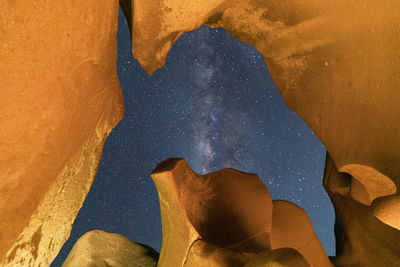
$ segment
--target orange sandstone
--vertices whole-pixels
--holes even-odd
[[[336,0],[267,1],[263,0],[190,0],[121,0],[131,30],[133,54],[149,74],[163,65],[170,48],[180,35],[203,25],[225,28],[238,39],[251,44],[262,53],[272,77],[287,105],[303,119],[321,140],[329,152],[325,171],[324,184],[335,206],[338,255],[334,263],[339,266],[384,264],[397,266],[400,261],[399,225],[400,149],[400,60],[400,1],[358,0],[354,1]],[[9,266],[23,265],[30,266],[47,265],[55,256],[68,236],[73,221],[89,189],[96,171],[105,137],[122,117],[123,103],[115,68],[118,1],[91,0],[77,3],[50,0],[20,1],[0,1],[0,117],[3,126],[0,135],[0,265]],[[214,245],[222,248],[218,255],[228,255],[225,248],[264,226],[268,227],[268,215],[227,240],[212,232],[211,225],[219,227],[224,221],[214,214],[201,214],[210,222],[203,222],[195,214],[187,215],[194,221],[186,226],[187,218],[178,215],[188,208],[180,206],[176,216],[185,227],[178,230],[167,224],[162,227],[182,236],[176,256],[162,256],[167,261],[182,258],[193,238],[206,235],[210,243],[196,245],[193,255],[199,255],[198,248]],[[250,253],[273,246],[266,230],[259,238],[236,248],[234,253],[243,250]],[[181,199],[176,196],[167,201],[180,203]],[[253,218],[254,214],[245,212],[242,218]],[[193,205],[186,198],[180,205]],[[208,209],[195,205],[197,210],[203,212]],[[223,201],[215,201],[219,205],[225,205]],[[166,248],[170,242],[166,236]],[[256,205],[271,205],[263,202]]]
[[[75,244],[62,266],[65,267],[87,267],[85,266],[108,267],[112,266],[115,267],[131,266],[144,267],[154,267],[157,265],[158,253],[151,248],[134,242],[123,236],[118,234],[105,232],[100,230],[92,230],[81,236]]]
[[[310,220],[304,211],[293,204],[282,201],[272,201],[268,191],[256,174],[245,173],[232,169],[225,169],[212,173],[201,175],[194,172],[188,165],[184,159],[170,159],[159,164],[151,175],[157,187],[159,194],[163,232],[163,241],[158,266],[227,266],[242,266],[258,254],[274,249],[289,248],[296,250],[295,262],[303,262],[322,267],[332,266],[320,242],[314,233]],[[268,257],[274,259],[275,255],[272,251],[270,256],[262,256],[261,260],[267,262]],[[278,259],[285,255],[284,249],[279,255]],[[290,249],[288,257],[294,253]]]
[[[219,0],[208,1],[193,0],[188,3],[177,0],[150,1],[132,0],[122,0],[134,8],[134,12],[128,13],[132,38],[132,51],[147,72],[152,73],[163,65],[169,49],[180,35],[203,25],[224,28],[239,40],[253,45],[263,56],[273,79],[288,107],[294,111],[306,122],[327,148],[332,166],[341,174],[333,176],[345,176],[330,182],[335,185],[336,192],[345,196],[338,198],[327,188],[333,201],[338,219],[336,230],[338,245],[336,263],[346,266],[356,262],[360,265],[367,266],[383,260],[387,264],[397,265],[400,260],[400,242],[383,238],[394,231],[398,236],[400,177],[400,69],[400,19],[400,1],[358,0],[354,1],[336,0],[321,1],[317,0],[290,1],[240,0],[233,1]],[[352,219],[354,213],[360,212],[373,221],[362,222],[372,224],[368,228],[378,240],[376,247],[369,231],[351,231],[357,224],[357,216]],[[388,226],[386,235],[377,233]]]
[[[68,237],[73,223],[95,176],[105,140],[108,134],[123,116],[123,101],[116,70],[116,42],[118,7],[118,1],[85,1],[81,2],[36,0],[34,1],[0,1],[0,118],[2,127],[0,136],[0,266],[48,266],[55,257]]]

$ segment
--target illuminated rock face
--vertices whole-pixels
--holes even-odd
[[[314,232],[310,221],[305,211],[293,204],[285,201],[272,201],[267,189],[257,175],[244,173],[233,169],[226,169],[205,175],[201,175],[194,172],[183,159],[170,159],[159,164],[151,175],[157,187],[159,194],[163,231],[163,242],[158,266],[185,266],[189,267],[214,266],[243,266],[250,260],[249,267],[260,261],[265,263],[277,261],[278,263],[286,257],[288,265],[292,258],[295,263],[301,262],[304,266],[332,266],[320,242]]]
[[[116,41],[118,6],[116,1],[95,1],[91,0],[82,2],[34,0],[36,1],[0,1],[0,118],[2,127],[0,133],[0,266],[48,266],[55,257],[68,237],[73,223],[94,178],[102,151],[103,145],[108,134],[123,116],[123,101],[116,71]]]
[[[177,0],[150,1],[136,0],[124,0],[124,6],[130,23],[133,53],[148,73],[152,73],[163,65],[169,49],[179,36],[202,25],[225,28],[238,39],[252,45],[262,53],[271,75],[287,105],[305,121],[328,149],[327,169],[333,170],[325,173],[325,186],[334,204],[337,216],[336,233],[338,242],[337,257],[334,261],[339,266],[373,266],[377,261],[386,266],[398,266],[400,261],[400,212],[399,190],[400,181],[400,66],[400,1],[388,1],[358,0],[354,1],[336,0],[321,1],[315,0],[289,1],[267,0],[215,0],[211,1],[193,0],[188,3]]]
[[[215,0],[211,1],[193,0],[188,3],[177,0],[150,1],[136,0],[134,4],[134,15],[131,19],[133,53],[149,74],[163,65],[170,46],[184,32],[198,28],[202,24],[224,28],[233,34],[237,39],[250,43],[262,53],[272,76],[287,105],[305,120],[326,146],[339,170],[348,172],[359,180],[365,180],[366,175],[373,179],[378,175],[389,177],[393,184],[384,189],[386,194],[394,194],[399,185],[400,167],[400,145],[399,132],[400,98],[399,87],[400,71],[398,58],[400,51],[395,48],[400,46],[400,29],[399,25],[400,3],[395,1],[387,3],[363,0],[351,1],[319,1],[315,0],[289,1],[242,0],[232,1]]]
[[[355,178],[345,173],[340,173],[335,167],[329,153],[327,157],[324,178],[324,186],[327,190],[335,208],[336,217],[335,230],[338,257],[334,263],[337,266],[400,266],[400,246],[399,242],[400,238],[399,217],[399,195],[378,198],[374,200],[370,206],[359,202],[355,197],[358,194],[351,194],[354,184],[352,182]],[[358,190],[365,193],[367,189],[363,188]],[[357,185],[357,187],[362,187],[362,185]]]
[[[338,246],[338,256],[334,263],[339,266],[373,266],[377,263],[390,266],[398,266],[400,261],[399,225],[400,149],[400,60],[400,1],[358,0],[354,1],[336,0],[269,1],[263,0],[190,0],[121,0],[130,23],[133,52],[147,72],[151,73],[163,65],[169,49],[179,36],[202,25],[225,28],[239,40],[250,43],[262,53],[272,76],[287,105],[307,123],[324,144],[329,153],[324,180],[324,184],[334,204],[337,216],[336,231]],[[103,144],[108,133],[122,117],[123,110],[122,97],[115,69],[118,2],[109,0],[73,2],[36,0],[32,1],[0,1],[0,117],[3,126],[0,135],[0,266],[30,266],[47,265],[55,256],[68,236],[73,221],[89,189],[97,168]],[[202,247],[217,246],[224,248],[215,253],[225,255],[225,243],[216,235],[212,242],[195,244],[192,255],[195,259]],[[184,232],[185,240],[178,244],[184,249],[200,232]],[[209,233],[199,220],[192,217],[195,229]],[[268,245],[274,252],[272,226]],[[164,249],[174,245],[165,241]]]
[[[134,242],[118,234],[105,232],[100,230],[93,230],[86,233],[78,239],[62,266],[65,267],[89,267],[93,266],[100,267],[126,267],[130,266],[137,267],[154,267],[157,265],[158,253],[151,248]]]

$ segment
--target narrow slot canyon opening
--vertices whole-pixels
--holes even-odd
[[[161,224],[157,191],[149,175],[159,162],[171,157],[185,158],[194,171],[203,174],[225,168],[234,168],[244,172],[256,173],[267,187],[273,199],[288,200],[302,207],[308,214],[316,232],[328,255],[335,255],[334,226],[334,209],[322,185],[326,150],[304,121],[286,106],[271,79],[261,54],[250,45],[240,42],[223,29],[213,29],[204,26],[181,36],[171,49],[165,66],[149,77],[132,55],[129,30],[123,13],[120,8],[118,38],[118,74],[124,94],[125,108],[125,118],[114,128],[106,142],[96,178],[88,195],[74,223],[70,237],[51,266],[60,266],[79,237],[94,228],[121,234],[137,242],[148,245],[159,251],[161,246]]]

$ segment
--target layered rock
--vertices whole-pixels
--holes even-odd
[[[157,265],[158,253],[152,248],[134,242],[119,234],[105,232],[100,230],[93,230],[86,233],[78,239],[62,266],[65,267],[74,267],[78,266],[83,267],[88,267],[92,266],[101,267],[154,267]]]
[[[256,174],[245,173],[232,169],[226,169],[204,175],[197,174],[188,165],[184,159],[170,159],[159,164],[151,175],[157,187],[159,194],[163,232],[163,241],[158,266],[197,266],[243,266],[249,262],[247,266],[253,266],[258,262],[264,262],[266,267],[274,263],[292,266],[296,263],[306,266],[332,266],[320,242],[314,232],[310,221],[305,211],[293,204],[285,201],[272,201],[268,191]]]
[[[118,5],[117,1],[86,1],[77,3],[69,1],[0,1],[0,118],[2,126],[0,136],[0,266],[48,266],[55,257],[68,237],[74,220],[95,176],[105,140],[108,134],[123,116],[123,101],[116,71],[116,42]]]

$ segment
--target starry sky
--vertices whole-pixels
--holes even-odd
[[[333,207],[322,185],[326,149],[308,126],[292,111],[287,108],[270,76],[261,54],[251,46],[238,41],[223,29],[213,29],[204,26],[194,31],[184,34],[172,47],[165,66],[150,76],[145,73],[138,62],[132,57],[129,30],[125,19],[120,9],[118,37],[118,73],[125,100],[125,117],[114,129],[106,141],[97,176],[73,226],[70,237],[51,266],[61,266],[76,240],[85,232],[96,229],[119,233],[137,242],[149,245],[159,251],[161,246],[161,225],[157,191],[149,175],[159,162],[171,157],[183,157],[196,172],[203,174],[228,167],[257,174],[267,187],[273,199],[283,199],[293,202],[306,210],[313,224],[315,231],[329,255],[334,255],[335,249],[333,229],[334,221]]]

